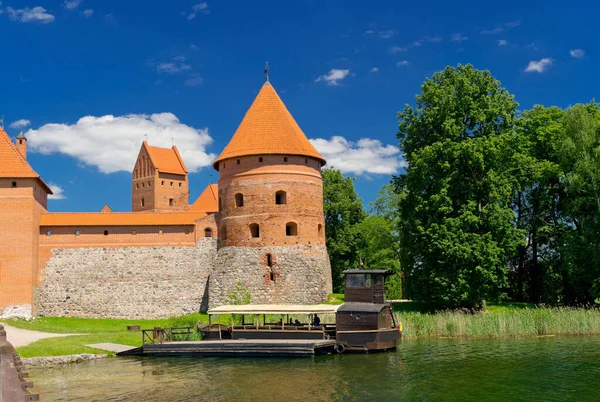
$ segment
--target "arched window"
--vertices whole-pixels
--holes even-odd
[[[145,207],[145,202],[144,198],[141,198],[141,207]]]
[[[108,236],[109,233],[108,230],[104,230],[104,236]]]
[[[158,234],[162,236],[164,234],[164,230],[163,229],[159,229]]]
[[[78,230],[75,231],[75,236],[79,236],[80,235],[80,231]]]
[[[319,237],[322,237],[323,235],[323,226],[324,225],[320,224],[318,226],[318,233]]]
[[[293,222],[288,222],[286,225],[286,236],[297,236],[297,224]]]
[[[136,230],[132,230],[131,233],[131,235],[135,235],[133,236],[137,235],[137,231]]]
[[[287,195],[285,191],[279,190],[281,191],[277,191],[276,194],[275,200],[277,205],[280,205],[287,204]]]
[[[235,195],[235,207],[238,208],[243,207],[244,205],[244,199],[243,194],[239,193],[238,193],[236,194]]]
[[[212,236],[212,229],[210,228],[205,228],[204,233],[205,237],[207,238],[211,238]]]
[[[47,233],[47,236],[51,236],[51,231],[47,231],[46,235]]]
[[[169,200],[169,206],[173,206],[174,205],[174,201],[171,197]]]
[[[224,225],[222,225],[219,231],[219,236],[221,240],[227,240],[227,233],[226,226]]]
[[[254,223],[249,225],[250,233],[252,238],[259,238],[260,236],[260,229],[258,224]]]

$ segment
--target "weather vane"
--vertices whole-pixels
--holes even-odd
[[[268,71],[269,69],[268,60],[265,65],[265,70],[264,68],[263,74],[265,74],[266,78],[266,82],[269,82],[269,78]]]

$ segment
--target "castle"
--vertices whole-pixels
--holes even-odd
[[[251,293],[253,303],[303,304],[324,301],[331,290],[331,269],[325,244],[321,168],[326,162],[308,140],[267,79],[229,143],[212,166],[219,174],[218,185],[210,184],[190,206],[188,173],[177,148],[159,148],[143,143],[132,173],[132,212],[116,213],[107,206],[97,213],[55,213],[47,211],[47,198],[53,192],[27,161],[27,139],[21,132],[14,143],[0,127],[0,312],[25,311],[35,316],[111,317],[116,318],[157,318],[203,311],[210,307],[228,303],[241,286]]]

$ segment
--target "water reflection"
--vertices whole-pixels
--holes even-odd
[[[347,400],[523,400],[566,401],[595,400],[600,391],[600,337],[566,337],[503,341],[486,341],[436,340],[404,342],[397,352],[365,355],[336,355],[319,357],[312,359],[160,358],[115,358],[57,367],[28,370],[43,401],[163,401],[234,400],[253,401],[276,400],[328,401]]]

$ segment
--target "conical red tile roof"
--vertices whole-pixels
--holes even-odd
[[[229,143],[212,165],[217,170],[220,161],[241,156],[272,154],[297,155],[313,157],[325,163],[324,159],[308,140],[270,83],[266,82],[261,89]]]

